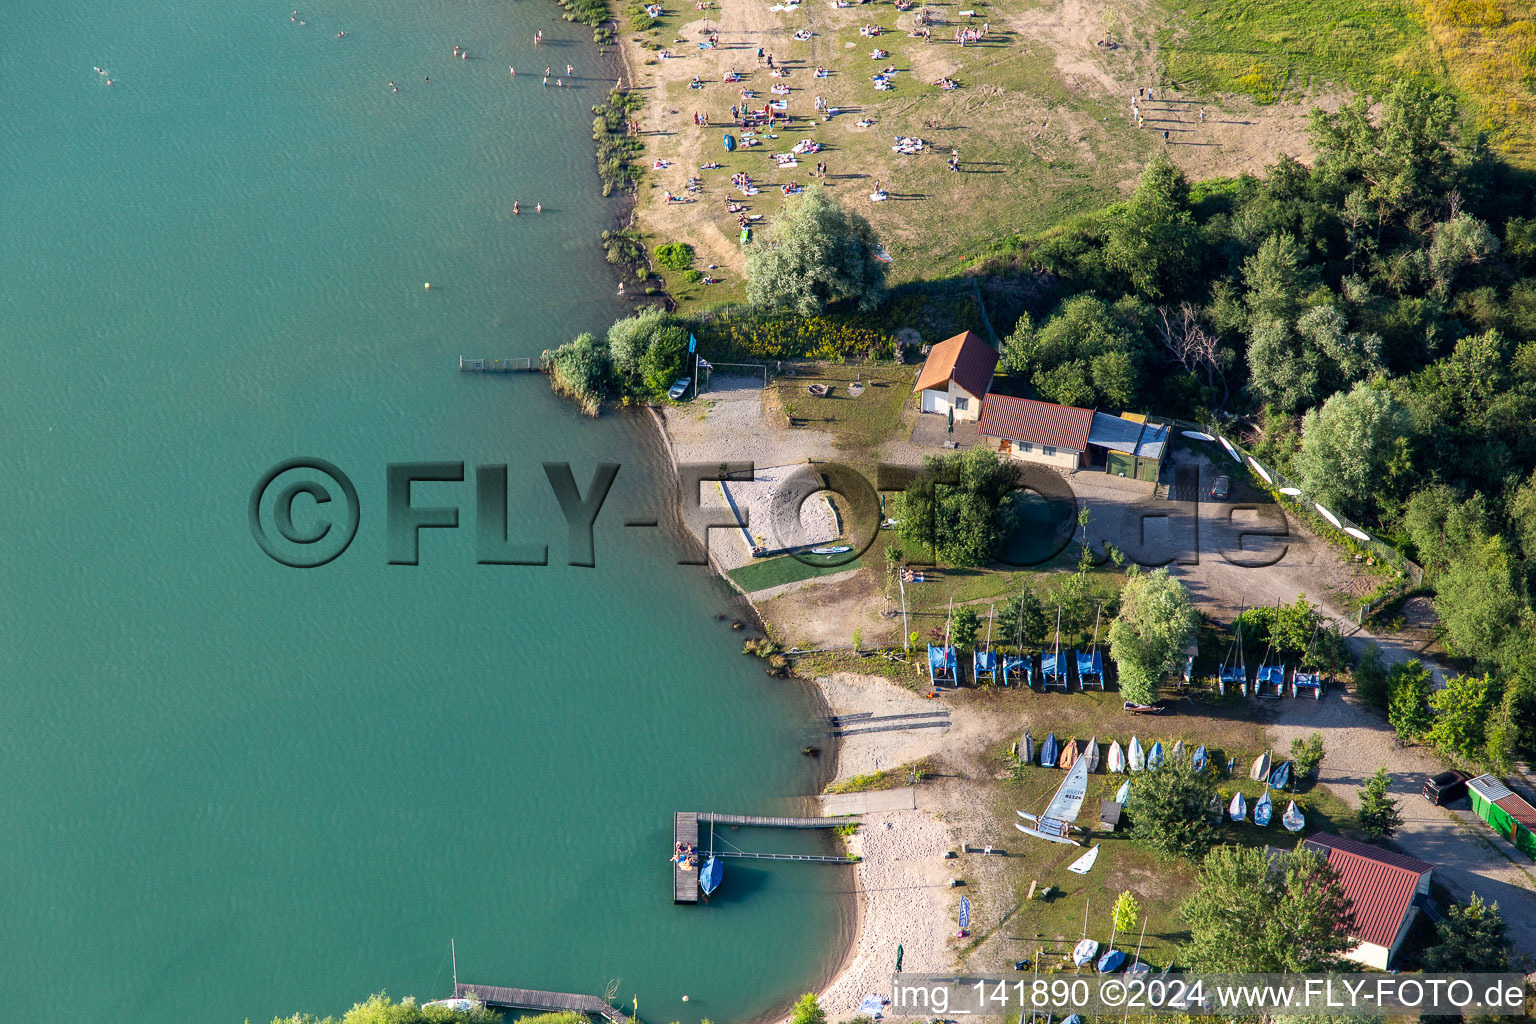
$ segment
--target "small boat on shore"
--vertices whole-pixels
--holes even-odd
[[[1247,814],[1247,804],[1243,794],[1239,792],[1235,794],[1229,806],[1229,815],[1232,821],[1239,822],[1246,820]]]
[[[1141,772],[1146,766],[1146,761],[1143,749],[1137,737],[1133,736],[1130,742],[1127,754],[1127,762],[1131,772]]]
[[[1123,807],[1127,801],[1131,786],[1131,782],[1128,780],[1121,785],[1116,794],[1115,801]]]
[[[1164,762],[1164,753],[1162,745],[1160,741],[1155,741],[1147,756],[1147,769],[1154,770],[1161,767]]]
[[[1078,758],[1079,754],[1075,735],[1063,744],[1057,765],[1060,769],[1069,770]]]
[[[1269,795],[1268,786],[1253,809],[1253,822],[1260,827],[1268,826],[1272,818],[1273,812],[1273,803]]]
[[[1286,830],[1293,833],[1299,832],[1305,827],[1305,818],[1303,814],[1297,807],[1294,801],[1291,801],[1282,817],[1282,824]]]
[[[1289,786],[1292,775],[1292,762],[1286,761],[1273,771],[1270,776],[1269,785],[1277,790],[1284,790]]]
[[[1107,974],[1113,972],[1124,962],[1125,955],[1122,951],[1115,949],[1110,949],[1098,960],[1097,969],[1100,974]]]
[[[1196,773],[1203,772],[1207,766],[1208,760],[1207,748],[1203,745],[1197,747],[1192,759],[1192,768]]]
[[[1036,749],[1035,742],[1031,733],[1026,730],[1021,737],[1019,749],[1019,761],[1024,764],[1032,764],[1035,759]]]
[[[1270,769],[1270,753],[1267,751],[1255,759],[1250,773],[1250,777],[1253,781],[1260,782],[1265,781],[1268,777]]]
[[[1098,768],[1100,761],[1100,755],[1096,735],[1088,741],[1087,748],[1083,751],[1082,756],[1087,759],[1088,768],[1087,769],[1090,774],[1095,772]]]
[[[853,547],[845,545],[826,545],[814,547],[810,549],[810,553],[820,555],[828,555],[844,553],[851,551]]]
[[[1060,755],[1060,748],[1054,732],[1050,732],[1042,745],[1040,755],[1040,762],[1042,767],[1055,767]]]
[[[1119,741],[1112,741],[1108,754],[1107,768],[1110,773],[1121,774],[1126,771],[1126,763],[1124,753]]]
[[[1093,961],[1098,954],[1099,944],[1097,940],[1085,938],[1077,943],[1073,951],[1073,961],[1076,966],[1082,967]]]
[[[1181,739],[1177,741],[1172,749],[1170,756],[1173,761],[1177,761],[1183,758],[1185,754],[1185,742]]]

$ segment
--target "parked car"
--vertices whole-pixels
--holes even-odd
[[[1446,804],[1464,795],[1470,776],[1466,773],[1454,770],[1448,770],[1426,779],[1422,789],[1422,794],[1428,801],[1437,806]]]
[[[1226,476],[1220,476],[1214,482],[1210,491],[1210,499],[1218,501],[1225,501],[1229,498],[1230,492],[1230,478]]]
[[[669,399],[674,400],[680,400],[687,391],[691,382],[688,378],[683,378],[676,381],[669,390],[668,395]]]

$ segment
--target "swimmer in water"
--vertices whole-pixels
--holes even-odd
[[[536,213],[542,213],[542,203],[537,203],[536,206]]]
[[[343,38],[346,34],[344,30],[337,33],[337,38]]]
[[[399,89],[393,81],[389,82],[389,84],[392,89],[395,93],[398,93]]]
[[[546,75],[543,79],[543,85],[546,86],[548,85],[548,76]]]
[[[514,201],[513,211],[514,215],[520,214],[520,209],[518,201]]]
[[[566,73],[567,77],[573,76],[574,71],[573,66],[568,64]]]
[[[516,78],[515,77],[515,69],[513,66],[509,66],[509,76]]]
[[[557,79],[557,87],[563,87],[563,78],[559,79]]]

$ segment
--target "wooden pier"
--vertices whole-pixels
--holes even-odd
[[[761,827],[811,829],[820,828],[834,828],[842,825],[858,823],[856,818],[805,818],[740,815],[709,812],[698,812],[692,815],[698,822],[709,824]]]
[[[699,824],[798,829],[823,829],[858,823],[858,816],[806,818],[796,817],[743,815],[713,812],[675,812],[674,817],[674,851],[678,842],[693,844],[698,849]],[[713,856],[765,860],[847,864],[857,863],[855,858],[840,856],[745,852],[737,850],[727,851],[716,849]],[[700,900],[699,872],[697,868],[685,871],[673,858],[674,904],[695,904]]]
[[[495,373],[532,372],[540,369],[531,358],[519,358],[477,359],[467,358],[461,355],[459,359],[459,371],[469,373]]]
[[[602,1016],[613,1024],[630,1024],[626,1015],[594,996],[517,988],[456,983],[454,989],[454,998],[474,998],[493,1008],[555,1012],[571,1011]]]
[[[696,867],[685,871],[674,855],[673,860],[674,884],[674,904],[698,903],[700,897],[699,874]],[[677,812],[674,816],[674,852],[678,843],[692,844],[696,849],[698,840],[698,826],[699,814],[692,812]]]

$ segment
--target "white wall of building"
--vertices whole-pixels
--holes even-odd
[[[1009,442],[1011,449],[1008,455],[1016,460],[1046,464],[1069,470],[1079,469],[1081,453],[1075,450],[1060,447],[1054,448],[1037,444],[1024,444],[1016,442]]]
[[[971,394],[950,380],[945,390],[926,389],[921,392],[921,411],[925,413],[935,413],[947,415],[952,407],[956,422],[978,420],[981,414],[982,398]]]

